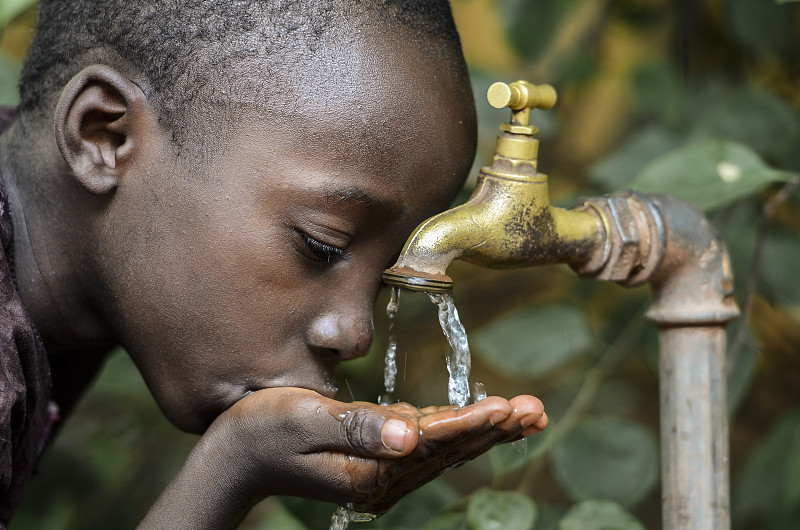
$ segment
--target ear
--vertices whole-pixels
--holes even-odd
[[[105,65],[91,65],[74,76],[63,90],[57,104],[54,119],[54,130],[57,144],[64,159],[70,167],[77,182],[92,194],[102,195],[113,191],[119,183],[146,131],[148,122],[152,120],[152,110],[141,89],[134,83],[114,69]]]

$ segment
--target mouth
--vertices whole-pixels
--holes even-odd
[[[321,385],[293,385],[300,388],[304,388],[318,393],[325,397],[333,399],[339,390],[338,386],[336,385],[335,381],[327,381]]]
[[[339,389],[333,376],[312,380],[307,379],[303,381],[288,379],[275,380],[263,385],[253,386],[244,389],[238,399],[240,399],[249,394],[263,389],[272,388],[300,388],[313,391],[325,397],[333,399],[338,392]]]

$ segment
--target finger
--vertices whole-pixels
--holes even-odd
[[[404,402],[397,402],[383,407],[396,413],[413,422],[418,418],[424,414],[424,412],[418,408],[414,406]]]
[[[434,413],[420,417],[419,424],[422,441],[429,450],[435,451],[453,444],[482,432],[489,430],[508,419],[513,414],[513,407],[510,402],[500,397],[493,396],[483,400],[478,403],[461,408],[454,408],[446,407]]]
[[[462,408],[447,407],[429,408],[437,411],[419,417],[419,444],[413,452],[404,458],[378,461],[376,466],[362,459],[352,458],[347,463],[356,490],[371,492],[370,503],[395,486],[387,487],[403,476],[412,475],[418,478],[404,481],[409,489],[401,489],[404,493],[440,474],[444,470],[463,461],[462,452],[449,452],[450,446],[477,436],[482,436],[476,445],[481,447],[478,451],[464,444],[461,450],[476,456],[496,443],[521,432],[518,422],[503,428],[492,427],[503,423],[513,411],[512,404],[503,398],[493,397],[476,404]],[[484,434],[493,430],[497,431],[487,438]]]
[[[536,434],[542,431],[547,427],[548,423],[548,419],[547,415],[544,411],[539,419],[528,425],[524,427],[522,434],[523,437],[531,435]]]
[[[544,411],[544,406],[538,398],[528,395],[522,395],[512,398],[510,401],[514,410],[508,421],[517,421],[522,427],[522,436],[538,433],[546,427],[547,423],[547,418]]]
[[[429,449],[439,444],[441,448],[443,439],[453,441],[438,459],[443,470],[478,456],[494,445],[522,437],[526,430],[537,432],[546,426],[546,419],[541,401],[533,396],[518,396],[509,401],[495,397],[486,399],[475,405],[486,403],[486,410],[477,410],[470,419],[474,422],[477,418],[486,422],[481,429],[477,424],[471,430],[449,433],[436,432],[426,424],[427,417],[420,420],[421,434],[420,446]],[[444,411],[443,415],[463,414],[467,408],[454,411]],[[449,427],[455,425],[454,420],[444,424]],[[432,444],[430,440],[435,436]]]
[[[374,513],[381,513],[387,510],[405,494],[453,467],[475,458],[497,444],[521,438],[527,431],[538,431],[545,427],[547,420],[541,401],[532,396],[518,396],[510,401],[493,397],[474,405],[458,409],[451,407],[431,407],[421,410],[431,412],[419,419],[421,436],[419,448],[407,457],[399,460],[379,462],[377,468],[363,465],[361,477],[377,487],[373,489],[383,493],[371,496],[363,508]]]
[[[515,396],[510,401],[513,411],[506,421],[519,423],[524,429],[539,422],[544,414],[544,407],[541,401],[536,397],[528,395]]]
[[[377,482],[382,483],[386,480],[386,485],[382,489],[383,495],[376,499],[371,499],[370,503],[358,509],[381,514],[387,510],[406,494],[435,478],[447,470],[462,464],[484,453],[497,444],[507,441],[518,436],[523,428],[518,424],[513,428],[511,422],[502,422],[503,428],[500,424],[485,431],[466,438],[436,455],[427,454],[423,459],[421,454],[416,453],[404,459],[398,461],[386,462],[386,468],[381,470],[383,476],[378,477]],[[425,464],[411,467],[411,462],[419,458]],[[399,474],[394,466],[399,464],[405,471]]]
[[[420,409],[420,411],[423,415],[427,415],[448,410],[453,410],[459,408],[454,405],[445,405],[443,406],[428,406]]]
[[[388,407],[367,403],[344,403],[318,396],[312,402],[304,405],[313,407],[312,423],[305,428],[310,435],[309,444],[309,452],[336,451],[372,458],[396,458],[407,455],[416,448],[419,437],[418,429],[415,423]]]

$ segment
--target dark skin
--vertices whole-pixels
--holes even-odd
[[[0,142],[4,179],[12,204],[19,289],[52,357],[79,356],[120,343],[128,350],[165,415],[179,428],[203,434],[184,465],[143,521],[141,528],[232,528],[254,502],[274,494],[300,495],[382,513],[407,493],[451,467],[480,455],[494,445],[541,431],[548,424],[541,402],[533,396],[491,397],[462,409],[335,402],[335,364],[367,354],[372,337],[372,309],[383,269],[392,263],[408,234],[419,222],[447,206],[463,182],[474,150],[475,112],[464,102],[459,82],[442,63],[402,45],[402,36],[364,32],[338,50],[333,43],[328,51],[342,61],[322,72],[313,97],[286,95],[300,110],[295,118],[276,120],[263,109],[246,110],[234,125],[211,124],[202,134],[220,134],[225,147],[212,151],[202,164],[176,156],[170,133],[159,126],[157,109],[145,96],[136,73],[101,63],[87,67],[64,88],[53,115],[54,130],[23,118]]]

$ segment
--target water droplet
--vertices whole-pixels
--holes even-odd
[[[527,454],[528,444],[527,438],[523,438],[512,443],[512,446],[521,454]]]
[[[477,402],[481,401],[487,397],[487,395],[484,384],[480,382],[475,382],[473,385],[473,403],[477,403]]]

